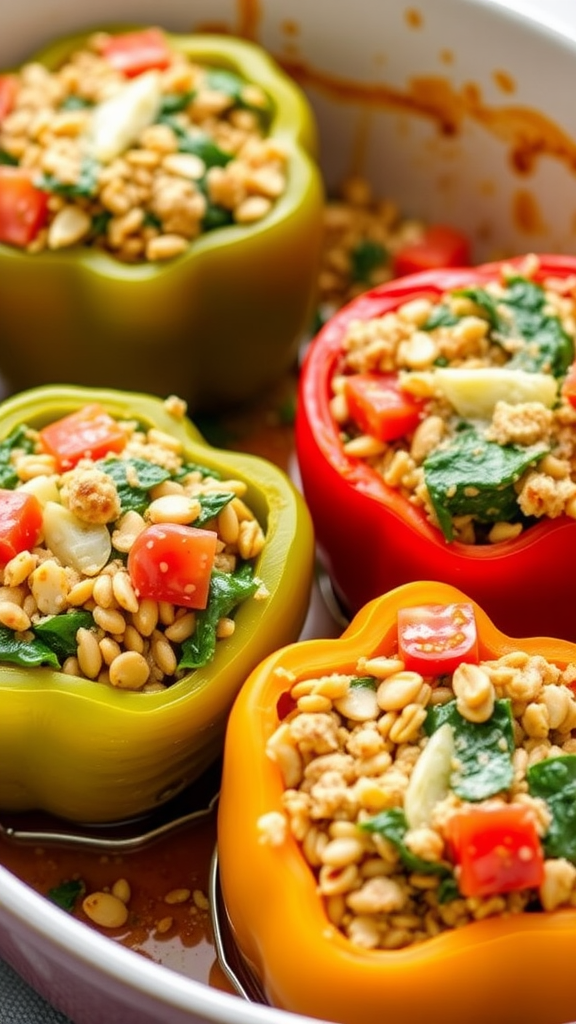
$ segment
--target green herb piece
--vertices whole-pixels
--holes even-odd
[[[70,880],[48,890],[47,896],[49,900],[65,911],[72,912],[78,900],[83,897],[86,891],[85,883],[81,880]]]
[[[208,605],[205,609],[197,614],[195,633],[182,644],[182,655],[178,667],[188,669],[199,668],[209,663],[214,656],[216,648],[216,629],[219,619],[230,615],[235,607],[255,593],[259,585],[259,580],[254,577],[252,566],[245,562],[236,572],[229,574],[213,569],[210,585]]]
[[[452,728],[454,737],[456,766],[450,776],[450,787],[461,799],[472,802],[481,801],[508,789],[513,781],[512,755],[515,748],[511,707],[509,699],[496,700],[492,715],[488,721],[479,723],[470,722],[458,713],[455,700],[442,705],[433,706],[428,709],[424,725],[425,732],[430,735],[447,721]]]
[[[206,208],[202,222],[202,228],[205,232],[220,228],[230,226],[234,223],[234,220],[232,212],[221,206],[208,202]]]
[[[163,467],[144,459],[134,458],[129,459],[107,458],[96,462],[95,467],[110,476],[114,482],[120,498],[122,515],[128,511],[136,511],[142,513],[150,502],[149,491],[171,477],[170,472]]]
[[[158,120],[162,120],[168,116],[182,111],[188,106],[195,96],[195,90],[189,90],[183,93],[166,94],[162,97]]]
[[[194,521],[194,526],[201,527],[211,520],[215,518],[222,510],[235,497],[232,492],[222,492],[218,493],[201,494],[197,496],[201,506],[201,510],[199,515]]]
[[[43,642],[36,638],[27,640],[19,639],[13,631],[4,626],[0,626],[0,662],[8,662],[24,667],[35,667],[44,664],[57,669],[60,665],[56,654]]]
[[[541,761],[528,768],[527,777],[530,795],[534,797],[539,797],[546,801],[553,817],[543,843],[547,857],[562,857],[576,864],[576,755],[563,755]]]
[[[36,187],[44,191],[54,193],[67,198],[75,198],[79,197],[90,198],[96,195],[98,184],[98,164],[94,160],[87,158],[82,162],[80,173],[77,181],[73,183],[62,182],[53,174],[44,174],[35,182]]]
[[[213,468],[194,462],[186,462],[178,471],[175,475],[175,479],[182,479],[191,474],[197,474],[203,479],[207,477],[214,479],[221,479],[221,474]]]
[[[379,813],[374,817],[360,823],[359,827],[366,831],[379,834],[392,843],[405,867],[412,872],[449,876],[451,872],[447,865],[441,862],[426,860],[412,853],[405,843],[404,838],[408,828],[404,812],[399,808],[392,808]]]
[[[177,139],[179,152],[196,155],[202,160],[207,168],[215,166],[225,166],[233,159],[233,155],[225,151],[214,142],[209,135],[199,129],[190,131],[175,118],[169,114],[159,116],[159,121],[171,128]]]
[[[440,327],[453,327],[458,323],[460,318],[450,310],[449,306],[442,303],[434,305],[426,322],[422,325],[421,330],[430,331]]]
[[[92,216],[90,234],[92,238],[95,238],[103,235],[107,232],[108,225],[113,215],[108,211],[100,211]]]
[[[388,254],[385,248],[379,243],[370,239],[365,239],[360,242],[352,251],[350,255],[350,272],[352,281],[370,284],[372,272],[386,262]]]
[[[5,151],[5,150],[0,149],[0,165],[9,166],[18,166],[18,159]]]
[[[537,463],[549,450],[541,444],[528,446],[502,445],[486,440],[476,428],[469,424],[463,424],[460,430],[443,446],[433,450],[423,463],[425,482],[441,529],[448,542],[453,539],[453,516],[470,515],[480,522],[516,521],[521,517],[514,485],[526,470]]]
[[[61,103],[59,109],[62,111],[73,111],[91,108],[94,106],[93,102],[87,98],[76,95],[70,95],[65,97]]]
[[[206,83],[209,89],[222,93],[231,98],[235,106],[252,111],[258,118],[263,129],[269,124],[272,114],[272,107],[267,97],[264,106],[258,103],[253,103],[246,95],[247,81],[231,70],[223,68],[209,68],[206,73]]]
[[[437,899],[439,904],[444,904],[462,898],[458,888],[457,882],[455,876],[451,876],[442,879],[439,884],[436,893]]]
[[[456,292],[469,298],[484,311],[490,323],[492,340],[502,345],[510,338],[524,339],[525,345],[515,353],[507,364],[509,368],[521,369],[530,372],[548,372],[557,377],[563,376],[574,359],[574,345],[572,339],[564,329],[559,317],[547,311],[545,289],[538,283],[519,276],[509,280],[502,296],[495,296],[481,288],[469,288]]]
[[[61,614],[50,616],[31,626],[35,636],[47,646],[62,663],[67,657],[74,655],[77,649],[76,634],[79,628],[90,628],[94,626],[92,614],[84,610],[80,609]]]
[[[28,436],[26,427],[21,425],[9,434],[8,437],[0,442],[0,487],[7,489],[15,489],[19,482],[19,478],[11,461],[14,451],[21,450],[24,454],[28,454],[32,452],[34,447],[34,441]]]
[[[359,677],[355,677],[350,680],[350,688],[364,688],[376,691],[378,687],[378,684],[375,678],[371,676],[361,676]]]

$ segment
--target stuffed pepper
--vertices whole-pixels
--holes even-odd
[[[333,316],[311,343],[301,375],[296,427],[296,443],[303,488],[337,595],[351,612],[385,590],[416,579],[436,579],[464,586],[511,635],[541,634],[576,639],[576,621],[571,602],[571,583],[576,567],[576,398],[574,361],[576,260],[570,257],[533,256],[478,267],[414,274],[366,293]]]
[[[313,538],[307,510],[283,472],[262,458],[211,449],[186,417],[184,403],[174,396],[164,401],[140,394],[62,387],[33,389],[3,403],[0,416],[0,807],[11,812],[37,808],[80,821],[114,821],[153,809],[197,778],[219,755],[228,710],[244,678],[264,654],[297,637],[306,614],[313,567]]]
[[[74,378],[79,384],[122,387],[164,395],[177,391],[198,407],[237,402],[258,393],[292,364],[301,332],[308,326],[321,244],[323,194],[316,162],[316,128],[306,96],[257,45],[229,37],[213,35],[173,35],[152,26],[119,32],[91,32],[60,40],[19,67],[0,75],[0,301],[3,311],[2,369],[15,389]]]
[[[254,671],[237,698],[228,723],[218,821],[218,864],[223,896],[234,937],[247,969],[257,974],[273,1006],[342,1024],[378,1024],[384,1019],[416,1024],[426,1019],[481,1024],[488,1020],[558,1024],[575,1018],[576,1000],[571,967],[576,926],[576,846],[574,842],[576,778],[576,645],[559,639],[512,639],[499,631],[481,608],[463,592],[445,583],[417,582],[401,586],[365,605],[339,639],[298,642],[271,655]]]

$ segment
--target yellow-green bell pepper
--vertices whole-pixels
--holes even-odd
[[[301,336],[309,324],[314,301],[322,235],[323,185],[316,161],[317,131],[311,108],[303,92],[257,44],[220,35],[166,35],[169,44],[196,62],[227,69],[260,86],[270,100],[272,113],[267,136],[285,149],[288,159],[287,187],[264,218],[254,224],[232,224],[201,233],[180,257],[153,263],[126,264],[104,251],[85,245],[31,253],[19,247],[0,244],[0,307],[2,311],[2,342],[0,368],[12,391],[71,379],[83,386],[109,386],[166,395],[173,392],[183,395],[192,411],[236,404],[261,393],[293,364]],[[90,36],[90,32],[62,39],[30,58],[54,70]]]
[[[205,667],[195,669],[161,692],[129,692],[45,667],[24,668],[0,662],[0,808],[6,811],[44,810],[75,821],[104,822],[126,819],[160,805],[195,780],[219,756],[229,708],[246,677],[263,656],[298,637],[306,615],[314,563],[314,544],[310,519],[305,504],[283,471],[256,456],[222,451],[209,446],[188,418],[175,418],[160,399],[142,394],[68,387],[32,389],[5,401],[0,407],[0,442],[22,423],[39,429],[92,402],[100,403],[111,416],[132,419],[170,435],[183,444],[186,459],[247,483],[245,501],[265,531],[265,545],[253,568],[269,594],[264,600],[246,600],[237,608],[233,635],[217,643],[215,656]]]

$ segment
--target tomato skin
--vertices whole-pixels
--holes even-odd
[[[0,123],[10,113],[13,108],[17,91],[17,80],[15,76],[7,74],[8,75],[0,75]]]
[[[33,240],[46,222],[48,214],[48,194],[36,188],[33,184],[30,173],[18,167],[0,166],[0,242],[24,248]]]
[[[398,277],[417,272],[452,267],[468,266],[471,260],[470,243],[468,238],[460,231],[447,225],[432,225],[424,233],[422,240],[407,245],[396,253],[393,258],[393,273]]]
[[[419,423],[422,413],[423,404],[401,389],[397,373],[358,373],[345,378],[344,385],[344,392],[350,416],[363,432],[383,441],[396,439],[412,432]]]
[[[99,403],[90,403],[77,411],[46,426],[40,432],[40,442],[44,450],[55,457],[60,471],[71,469],[82,457],[89,457],[96,460],[111,452],[120,453],[126,445],[126,435],[117,421],[112,418]]]
[[[216,532],[173,523],[165,523],[148,526],[137,537],[130,550],[128,558],[128,571],[137,596],[195,609],[204,609],[208,602],[210,579],[216,551],[218,536]]]
[[[149,70],[155,69],[162,70],[170,65],[171,55],[163,33],[157,28],[152,28],[110,36],[102,46],[100,52],[116,70],[129,78],[135,77]]]
[[[452,672],[463,662],[478,664],[479,660],[479,644],[474,609],[471,603],[464,602],[445,605],[424,605],[416,607],[399,608],[397,617],[398,635],[398,653],[407,670],[420,672],[424,676],[444,675]]]
[[[0,564],[5,565],[9,560],[22,551],[29,550],[36,545],[41,535],[43,521],[42,508],[37,498],[33,495],[20,490],[0,489]]]
[[[480,807],[454,814],[447,822],[445,830],[452,853],[458,865],[458,885],[460,893],[465,897],[483,896],[539,886],[544,879],[544,856],[533,817],[527,806],[513,805]]]
[[[573,362],[568,371],[563,382],[561,390],[563,395],[573,407],[576,407],[576,362]]]

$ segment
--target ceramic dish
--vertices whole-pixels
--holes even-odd
[[[305,88],[318,117],[322,167],[329,190],[334,190],[349,173],[365,174],[379,194],[392,197],[409,215],[452,222],[470,233],[476,261],[527,251],[568,252],[576,246],[574,210],[576,115],[571,89],[576,58],[576,21],[571,0],[540,5],[527,0],[528,18],[516,0],[511,10],[495,0],[436,0],[429,4],[392,0],[357,0],[352,6],[340,0],[260,0],[165,0],[161,10],[163,26],[172,31],[214,30],[237,34],[263,44]],[[152,962],[109,941],[50,904],[0,867],[0,955],[37,990],[77,1024],[280,1024],[307,1020],[249,1003]],[[12,66],[59,35],[114,22],[150,24],[159,19],[158,5],[148,0],[96,0],[90,6],[74,5],[67,0],[22,0],[5,15],[0,41],[0,67]]]

